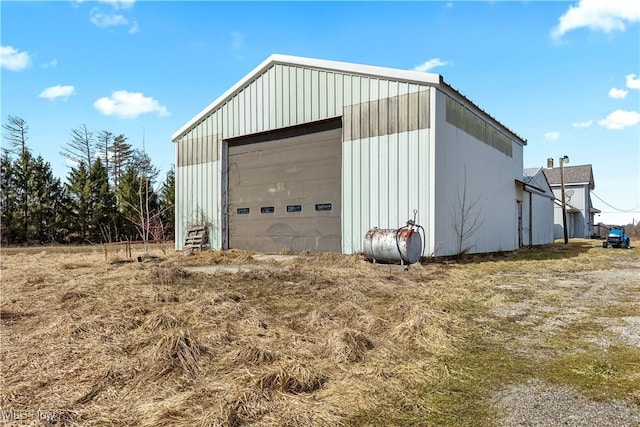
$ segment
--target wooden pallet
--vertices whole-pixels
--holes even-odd
[[[188,229],[184,245],[183,250],[188,251],[201,251],[207,245],[208,241],[208,234],[207,227],[203,226],[193,226]]]

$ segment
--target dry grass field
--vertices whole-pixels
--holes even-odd
[[[511,253],[464,257],[455,261],[424,263],[405,271],[397,267],[372,265],[358,256],[328,254],[299,256],[277,261],[257,259],[246,251],[206,252],[186,256],[170,251],[154,251],[159,258],[135,263],[95,248],[2,249],[1,263],[2,300],[0,304],[1,418],[6,425],[137,426],[388,426],[640,425],[640,249],[618,250],[598,248],[596,241],[579,240]]]

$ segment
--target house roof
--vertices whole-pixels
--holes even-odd
[[[536,167],[534,168],[527,168],[523,169],[523,181],[528,184],[535,184],[535,178],[542,168],[540,167]]]
[[[273,54],[196,115],[172,135],[172,140],[176,141],[204,118],[230,99],[238,92],[248,85],[257,77],[276,64],[293,65],[303,67],[383,78],[407,82],[426,84],[440,87],[452,96],[459,98],[471,105],[504,130],[510,134],[522,145],[526,145],[527,141],[482,109],[444,81],[442,76],[438,74],[391,68],[342,62],[277,54]]]
[[[592,166],[589,163],[588,165],[568,166],[564,167],[564,185],[588,184],[591,190],[595,188],[592,170]],[[551,186],[561,186],[561,175],[560,177],[561,168],[552,168],[542,169],[548,181]]]
[[[552,189],[546,177],[542,171],[542,167],[535,167],[533,168],[527,168],[523,169],[523,182],[529,186],[541,192],[541,193],[545,193]]]

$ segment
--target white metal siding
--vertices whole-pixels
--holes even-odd
[[[435,255],[447,255],[456,254],[459,249],[459,237],[455,230],[455,215],[459,215],[461,208],[460,198],[466,188],[466,208],[475,203],[475,208],[467,214],[467,221],[477,220],[480,225],[476,232],[465,239],[462,246],[473,253],[513,250],[517,248],[518,240],[516,179],[520,180],[522,176],[522,145],[512,141],[512,151],[510,156],[486,143],[482,142],[463,130],[447,122],[446,117],[447,95],[438,89],[436,97],[435,150],[435,232],[434,249]]]
[[[428,86],[419,85],[366,77],[355,77],[345,80],[345,113],[343,117],[343,167],[342,176],[343,212],[342,225],[343,253],[352,253],[361,251],[365,233],[373,227],[386,228],[397,228],[403,226],[407,220],[413,218],[413,211],[417,210],[416,223],[423,225],[427,233],[425,240],[429,243],[430,201],[431,174],[430,169],[430,99]]]
[[[399,227],[412,216],[413,209],[418,209],[418,223],[428,224],[429,133],[425,129],[429,122],[429,97],[428,86],[328,71],[308,69],[291,65],[276,64],[253,80],[177,141],[176,200],[176,248],[182,244],[186,228],[200,211],[212,222],[211,248],[222,248],[221,231],[221,195],[220,168],[221,146],[224,139],[291,126],[343,115],[346,106],[352,106],[349,120],[343,124],[345,134],[357,129],[358,140],[348,136],[343,147],[343,219],[343,249],[347,254],[359,250],[366,231],[372,227]],[[425,96],[409,97],[420,92]]]
[[[184,233],[189,224],[197,220],[203,215],[212,222],[210,242],[212,248],[222,248],[221,231],[221,191],[220,172],[221,143],[224,139],[291,126],[342,115],[344,100],[352,98],[343,94],[344,81],[348,80],[346,86],[351,89],[351,80],[358,78],[340,73],[305,69],[281,64],[276,64],[254,79],[246,86],[176,141],[176,248],[180,248],[184,240]]]
[[[553,209],[554,211],[553,201],[551,198],[535,193],[531,193],[531,211],[529,209],[530,200],[528,192],[525,192],[523,202],[523,246],[528,246],[530,232],[532,236],[531,245],[540,245],[553,243],[554,238]],[[529,215],[531,213],[531,219]]]
[[[427,231],[426,242],[429,242],[429,191],[431,178],[428,166],[430,147],[428,128],[414,131],[343,142],[343,219],[342,223],[343,253],[360,252],[365,233],[371,228],[397,228],[404,225],[407,220],[413,218],[413,209],[417,210],[417,223],[423,225]]]
[[[218,198],[220,185],[220,161],[212,162],[188,166],[176,167],[176,200],[175,221],[176,225],[175,234],[176,249],[181,248],[184,242],[186,229],[192,224],[210,223],[209,234],[210,247],[215,248],[221,248],[220,231],[221,217],[220,206]]]
[[[334,63],[317,61],[327,67],[314,68],[315,61],[300,60],[299,65],[276,62],[243,79],[175,135],[177,163],[176,172],[176,246],[181,247],[187,225],[202,214],[212,222],[211,248],[224,248],[222,229],[223,171],[224,139],[284,128],[333,117],[343,117],[342,174],[342,248],[345,253],[360,251],[365,232],[371,227],[394,228],[401,226],[418,211],[417,222],[426,228],[426,254],[444,255],[455,253],[455,236],[452,230],[451,215],[457,192],[463,186],[465,169],[470,198],[480,200],[482,230],[473,236],[473,252],[512,250],[517,246],[517,228],[515,180],[522,177],[522,141],[498,126],[499,133],[512,141],[511,157],[486,140],[482,142],[467,133],[491,120],[468,101],[463,106],[474,112],[473,126],[453,125],[446,120],[446,98],[451,95],[463,99],[448,88],[437,75],[353,65],[333,68]],[[384,74],[374,75],[379,70]]]
[[[592,233],[592,228],[590,212],[591,201],[590,198],[590,190],[588,184],[580,184],[576,185],[565,185],[565,197],[567,208],[567,230],[569,238],[590,238]],[[554,210],[555,232],[555,237],[560,238],[564,236],[562,228],[562,210],[561,206],[556,205]],[[557,199],[561,201],[561,190],[558,186],[553,191]]]

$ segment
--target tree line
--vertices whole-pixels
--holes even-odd
[[[29,126],[22,118],[10,115],[2,126],[5,143],[0,154],[1,171],[0,176],[0,236],[3,244],[86,243],[98,243],[131,240],[156,241],[174,239],[174,211],[175,177],[173,169],[158,183],[159,171],[145,152],[132,147],[124,134],[116,135],[108,131],[93,132],[83,125],[71,131],[71,138],[60,152],[71,166],[64,182],[54,176],[51,165],[39,155],[35,157],[28,145]]]

